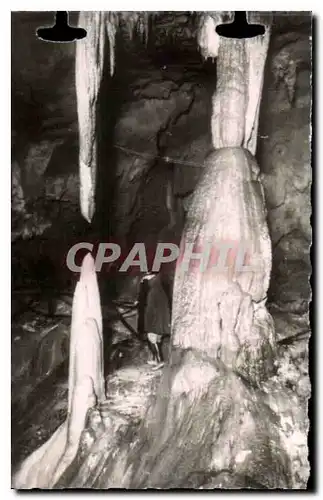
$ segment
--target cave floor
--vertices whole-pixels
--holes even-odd
[[[51,317],[46,316],[46,303],[36,302],[33,309],[20,314],[13,322],[12,329],[12,461],[13,467],[48,439],[66,417],[67,400],[68,352],[71,303],[69,299],[62,299],[58,303],[56,311],[58,315]],[[144,400],[151,397],[155,390],[155,382],[159,380],[161,370],[156,371],[147,363],[149,356],[147,348],[134,340],[122,324],[115,322],[111,331],[104,322],[104,336],[107,345],[113,345],[114,349],[105,348],[106,386],[107,403],[110,410],[115,410],[136,422],[143,418],[142,409],[146,407]],[[304,336],[281,345],[279,364],[280,375],[286,378],[286,386],[298,392],[305,405],[309,394],[309,384],[307,370],[307,346],[308,338]],[[280,311],[278,317],[280,322],[285,318],[284,328],[291,321],[288,313],[284,314]],[[133,315],[129,321],[135,326],[137,318]],[[291,333],[295,333],[295,326],[291,325]],[[275,305],[272,310],[275,319]]]
[[[56,315],[49,317],[46,309],[47,303],[41,300],[33,302],[33,309],[21,313],[12,323],[12,463],[13,467],[47,440],[66,418],[68,390],[68,355],[71,306],[70,300],[62,298],[57,304]],[[104,321],[106,391],[109,408],[127,416],[136,422],[142,418],[142,412],[146,405],[142,400],[149,398],[153,392],[152,383],[159,378],[161,371],[155,370],[148,362],[150,355],[147,347],[131,336],[129,331],[117,318],[111,322]],[[132,328],[136,327],[137,315],[133,313],[125,319]],[[106,316],[107,308],[103,306],[103,311]]]

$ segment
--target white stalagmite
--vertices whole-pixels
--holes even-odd
[[[99,292],[93,258],[89,253],[83,260],[80,279],[76,287],[73,302],[70,344],[68,407],[67,418],[47,442],[25,459],[13,478],[13,487],[17,489],[45,488],[53,488],[61,476],[76,456],[82,432],[85,426],[87,413],[97,402],[105,399],[104,383],[102,321]]]
[[[71,413],[71,408],[73,396],[73,389],[80,380],[84,377],[90,376],[93,380],[95,393],[99,400],[104,399],[103,358],[103,354],[102,317],[99,292],[93,257],[88,253],[83,260],[80,279],[76,286],[73,300],[72,315],[72,322],[70,340],[69,392],[68,413]]]

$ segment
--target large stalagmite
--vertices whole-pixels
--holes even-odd
[[[233,261],[225,273],[216,267],[209,267],[205,273],[199,273],[196,266],[183,273],[177,272],[175,280],[173,314],[173,343],[184,348],[196,347],[213,356],[219,356],[225,364],[246,371],[251,369],[252,364],[258,367],[259,373],[253,373],[257,380],[263,375],[261,367],[269,367],[272,363],[272,353],[274,346],[272,320],[266,309],[265,304],[271,270],[271,244],[266,221],[266,210],[263,190],[260,180],[259,168],[253,155],[256,148],[254,134],[258,127],[258,112],[263,80],[263,74],[269,38],[268,24],[266,34],[251,40],[240,40],[220,38],[212,32],[212,39],[208,40],[209,32],[204,30],[204,37],[200,37],[205,50],[218,55],[217,63],[218,73],[217,88],[213,98],[213,110],[211,123],[214,152],[210,154],[205,163],[203,176],[195,192],[188,216],[182,242],[183,252],[188,243],[204,250],[209,245],[216,251],[225,245],[232,246]],[[249,269],[235,270],[241,248],[247,253]],[[221,16],[217,15],[213,21],[215,26],[221,22]],[[246,149],[249,143],[252,150]]]

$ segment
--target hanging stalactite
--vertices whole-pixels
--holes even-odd
[[[108,12],[105,19],[106,25],[106,30],[108,37],[109,43],[110,65],[110,76],[113,77],[115,70],[115,47],[116,35],[118,27],[119,22],[118,18],[118,14],[114,12]]]
[[[269,44],[272,18],[272,14],[264,13],[250,12],[248,20],[251,23],[262,23],[265,27],[265,31],[264,35],[253,38],[246,41],[246,52],[248,72],[248,101],[246,114],[245,133],[244,147],[250,151],[254,156],[256,152],[260,105],[262,93],[265,66]]]
[[[85,11],[80,13],[78,24],[87,30],[87,36],[77,43],[76,56],[76,88],[79,131],[79,142],[80,198],[81,212],[87,221],[91,222],[95,209],[95,197],[98,167],[97,162],[97,131],[96,126],[98,109],[97,105],[104,69],[104,57],[108,38],[110,65],[110,76],[112,77],[115,71],[115,52],[116,34],[122,20],[131,37],[136,29],[147,42],[148,36],[148,26],[149,14],[145,12],[97,12]],[[108,113],[109,109],[104,111]]]
[[[96,128],[97,116],[97,103],[103,72],[105,44],[105,25],[106,13],[102,12],[80,12],[79,25],[87,30],[87,36],[77,43],[76,54],[76,86],[77,106],[79,130],[79,160],[80,182],[80,198],[81,212],[87,221],[91,222],[95,208],[95,193],[97,173],[97,132]]]
[[[199,21],[199,25],[197,38],[198,44],[202,55],[206,60],[208,57],[215,58],[218,56],[218,52],[220,40],[220,37],[217,35],[216,30],[217,25],[222,24],[227,16],[227,22],[232,22],[233,18],[233,13],[229,12],[208,12],[201,14]]]
[[[248,12],[249,22],[262,23],[266,29],[264,35],[249,39],[242,40],[228,39],[221,38],[216,32],[216,27],[225,22],[233,22],[233,12],[209,12],[201,17],[198,35],[198,41],[201,52],[204,57],[217,58],[217,92],[213,95],[212,135],[214,148],[221,148],[224,144],[231,145],[242,145],[254,155],[256,150],[260,103],[262,91],[264,70],[269,43],[272,14],[252,12]],[[236,127],[239,123],[239,139],[233,137],[234,132],[232,127]],[[231,134],[231,144],[226,142],[225,134]],[[227,119],[218,121],[217,117],[222,114]],[[229,74],[235,72],[234,82]],[[230,78],[232,82],[231,90],[228,84]],[[229,51],[229,45],[233,43],[233,48]],[[243,114],[238,118],[238,112]]]

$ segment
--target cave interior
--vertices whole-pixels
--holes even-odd
[[[158,242],[163,241],[179,244],[192,198],[203,171],[204,160],[212,149],[211,130],[212,98],[217,82],[217,58],[202,56],[197,37],[201,12],[157,12],[149,17],[146,31],[128,26],[128,20],[120,16],[114,49],[114,70],[111,76],[111,47],[106,46],[97,109],[98,164],[94,216],[90,223],[82,216],[80,208],[79,129],[75,81],[75,43],[54,44],[43,42],[35,36],[36,28],[52,24],[54,12],[12,12],[12,205],[11,210],[12,232],[12,463],[14,467],[49,438],[66,417],[69,343],[73,294],[79,275],[66,267],[66,253],[77,242],[115,242],[121,245],[123,258],[136,242],[145,243],[149,267]],[[267,206],[267,220],[272,246],[272,267],[267,305],[275,324],[278,374],[286,389],[292,392],[304,414],[294,425],[303,437],[293,460],[292,488],[305,488],[308,478],[306,443],[308,430],[307,407],[310,391],[308,360],[310,283],[311,207],[311,39],[312,19],[309,13],[276,12],[274,16],[265,68],[257,140],[256,158],[260,168]],[[144,374],[152,354],[138,333],[138,300],[143,273],[140,267],[129,273],[119,273],[115,264],[97,273],[103,318],[104,367],[108,393],[121,397],[135,390],[147,394],[152,390]],[[174,268],[169,266],[163,287],[171,311]],[[168,355],[169,335],[164,335],[162,348],[164,358]],[[78,12],[69,12],[70,25],[78,25]],[[122,378],[122,370],[133,369],[133,379]],[[144,418],[134,402],[134,419]],[[155,304],[163,304],[162,298],[157,296]]]

